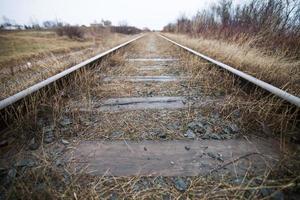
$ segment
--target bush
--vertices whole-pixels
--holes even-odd
[[[111,29],[112,32],[120,33],[125,34],[138,34],[142,32],[141,30],[135,27],[132,26],[128,26],[123,25],[119,26],[112,26]]]
[[[62,36],[66,35],[68,37],[72,39],[77,38],[78,38],[82,39],[84,36],[84,32],[79,28],[81,27],[75,26],[63,26],[58,28],[57,27],[56,32],[58,36]]]
[[[285,52],[289,55],[299,57],[300,53],[300,0],[266,0],[264,1],[252,0],[245,4],[241,5],[234,5],[231,0],[222,0],[217,4],[208,9],[198,12],[195,16],[190,19],[184,16],[177,19],[176,23],[170,24],[164,27],[163,31],[189,34],[195,36],[207,37],[217,39],[236,39],[241,37],[256,38],[256,45],[260,47],[265,47],[269,50],[273,51],[277,49],[283,50]]]

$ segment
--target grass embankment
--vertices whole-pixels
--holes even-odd
[[[164,35],[201,53],[230,65],[233,67],[276,86],[300,97],[300,60],[286,57],[282,54],[270,55],[262,50],[252,47],[253,41],[244,42],[243,40],[234,41],[230,41],[201,38],[193,38],[186,35],[178,34],[164,33]]]
[[[131,36],[120,34],[107,32],[94,32],[91,30],[85,30],[85,39],[70,39],[66,37],[58,37],[54,31],[19,31],[1,32],[0,37],[0,86],[0,99],[4,99],[4,98],[30,86],[53,75],[58,73],[67,68],[119,44],[128,40],[135,36]]]
[[[55,32],[51,31],[8,31],[6,32],[1,32],[0,37],[0,64],[1,68],[2,68],[11,63],[15,63],[31,57],[36,57],[41,54],[50,53],[66,52],[75,49],[79,49],[91,46],[94,43],[90,39],[82,41],[67,39],[69,38],[61,37],[57,36]]]

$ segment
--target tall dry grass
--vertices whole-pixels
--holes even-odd
[[[287,58],[281,54],[268,55],[263,51],[258,48],[254,48],[252,45],[252,41],[245,41],[241,39],[237,41],[232,41],[216,39],[210,39],[202,37],[198,38],[192,38],[187,35],[177,34],[165,33],[166,36],[175,41],[222,62],[251,75],[257,78],[265,81],[291,93],[298,96],[300,95],[300,60],[294,60]]]
[[[20,91],[30,86],[51,76],[60,72],[69,67],[79,63],[87,59],[126,41],[135,36],[128,36],[119,34],[109,33],[96,40],[95,39],[95,44],[86,48],[81,50],[68,52],[69,53],[55,54],[50,52],[42,53],[42,56],[33,60],[30,60],[30,65],[27,64],[15,66],[14,73],[9,70],[2,69],[0,72],[1,81],[0,82],[0,99],[3,99]]]
[[[300,48],[300,0],[267,0],[263,1],[253,0],[242,3],[238,2],[233,3],[233,0],[222,0],[216,4],[212,4],[210,8],[204,10],[200,10],[192,18],[188,18],[184,15],[178,18],[175,23],[171,23],[164,27],[164,31],[169,32],[181,33],[213,39],[230,39],[249,38],[249,39],[256,38],[256,42],[251,45],[266,49],[272,53],[279,51],[283,52],[287,55],[299,58]]]

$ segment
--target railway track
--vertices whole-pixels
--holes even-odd
[[[207,176],[212,174],[221,175],[227,174],[231,177],[244,177],[246,173],[255,176],[261,176],[276,165],[280,159],[280,141],[266,137],[257,137],[265,131],[258,128],[255,136],[248,133],[251,129],[243,127],[242,112],[235,102],[240,99],[230,76],[226,76],[216,70],[205,71],[211,62],[221,66],[255,84],[284,99],[295,106],[299,106],[299,98],[280,90],[202,55],[178,44],[161,35],[149,34],[134,39],[102,54],[88,60],[0,102],[1,110],[8,109],[39,90],[55,83],[87,65],[95,64],[90,70],[82,70],[80,76],[73,77],[68,87],[59,89],[63,91],[44,101],[36,107],[37,111],[26,120],[20,129],[6,131],[2,136],[16,136],[19,132],[31,130],[31,134],[23,133],[28,142],[13,141],[2,154],[0,161],[2,168],[9,169],[21,160],[26,168],[46,164],[38,155],[47,157],[47,164],[58,170],[63,168],[77,175],[83,173],[93,177],[107,177],[112,180],[114,176],[129,177],[155,177],[162,176],[167,188],[181,192],[187,191],[192,182],[189,177]],[[220,75],[225,83],[232,88],[223,90],[216,81]],[[184,53],[173,44],[205,59],[200,60]],[[128,190],[143,191],[152,186],[142,184]],[[99,63],[96,61],[110,54],[116,52],[104,62]],[[32,161],[30,167],[23,163],[28,160]],[[170,192],[172,198],[177,196],[176,192]],[[21,181],[27,181],[28,177],[24,175]],[[106,198],[111,193],[103,193]],[[18,152],[17,157],[13,152]]]

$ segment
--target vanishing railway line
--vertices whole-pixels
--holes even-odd
[[[62,72],[47,79],[24,90],[3,100],[0,101],[0,109],[2,111],[10,106],[14,106],[14,104],[34,93],[37,92],[45,87],[50,86],[61,79],[68,78],[68,76],[74,72],[94,63],[108,55],[120,49],[125,47],[129,44],[143,37],[143,35],[135,38],[118,46],[96,56],[85,61]],[[293,95],[278,88],[274,86],[249,75],[233,68],[227,65],[202,54],[182,45],[177,43],[162,35],[158,34],[161,37],[169,41],[175,45],[180,47],[195,55],[200,57],[216,65],[249,82],[281,98],[285,101],[290,103],[300,108],[300,98]]]
[[[246,174],[257,175],[263,174],[278,162],[280,158],[280,145],[277,140],[252,136],[248,133],[250,129],[243,128],[239,107],[233,104],[240,97],[235,97],[236,93],[226,89],[225,85],[218,87],[218,78],[226,79],[229,87],[234,87],[228,76],[214,78],[218,74],[217,70],[208,72],[206,67],[213,63],[281,98],[296,108],[300,106],[300,99],[273,86],[203,55],[179,44],[159,34],[147,34],[138,37],[108,51],[79,64],[0,102],[1,114],[4,121],[17,104],[22,104],[24,97],[30,102],[30,96],[46,88],[57,87],[62,79],[68,79],[71,74],[88,66],[91,70],[82,70],[81,76],[73,76],[67,87],[59,87],[63,94],[55,98],[43,101],[43,105],[38,106],[38,114],[33,117],[36,130],[34,141],[30,141],[30,146],[21,153],[32,156],[28,151],[38,151],[33,154],[47,155],[55,167],[65,167],[81,174],[84,169],[86,174],[99,177],[106,176],[142,176],[185,177],[211,174],[217,172],[227,173],[236,176],[242,176]],[[188,181],[176,177],[174,183],[176,189],[182,192],[188,189]],[[12,154],[3,154],[0,159],[12,160]],[[179,50],[181,48],[204,59],[199,59]],[[229,109],[234,109],[224,116],[221,113]],[[65,149],[54,156],[52,154],[61,148]],[[37,143],[45,145],[42,150]],[[220,91],[223,86],[227,92]],[[97,62],[103,58],[104,62]]]

